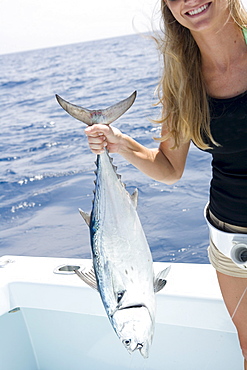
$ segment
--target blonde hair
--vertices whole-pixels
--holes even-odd
[[[160,80],[158,89],[159,93],[159,101],[162,105],[162,115],[161,119],[155,122],[161,123],[167,133],[157,140],[164,141],[171,137],[174,139],[174,148],[177,148],[181,142],[185,142],[191,140],[201,149],[208,149],[209,145],[204,141],[205,136],[209,138],[213,144],[217,144],[212,137],[210,130],[210,117],[208,99],[201,69],[201,55],[198,47],[189,30],[183,26],[176,20],[167,6],[164,0],[161,0],[161,7],[164,30],[161,38],[158,42],[159,48],[163,57],[163,74]],[[247,13],[243,7],[240,0],[228,0],[231,18],[242,28],[247,24]]]

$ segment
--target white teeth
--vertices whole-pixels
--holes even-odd
[[[207,4],[197,9],[187,13],[189,13],[189,15],[193,15],[198,14],[202,12],[206,9],[208,8],[209,4]]]

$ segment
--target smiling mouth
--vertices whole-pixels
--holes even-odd
[[[206,8],[207,10],[208,8],[211,4],[212,3],[208,3],[194,10],[190,11],[189,10],[186,14],[191,16],[195,16],[204,12],[205,12]]]

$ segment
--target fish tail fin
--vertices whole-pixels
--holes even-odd
[[[55,95],[58,102],[63,109],[73,117],[86,124],[90,126],[94,124],[99,123],[108,125],[117,119],[125,113],[132,105],[136,99],[137,91],[134,91],[129,97],[123,100],[116,104],[115,104],[108,108],[100,110],[91,110],[72,104],[65,100],[57,94]]]

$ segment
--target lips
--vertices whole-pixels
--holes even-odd
[[[209,7],[211,3],[206,3],[208,4],[205,4],[197,8],[190,11],[186,12],[186,15],[192,16],[196,16],[204,12],[205,12],[206,8],[207,10],[208,8]]]

